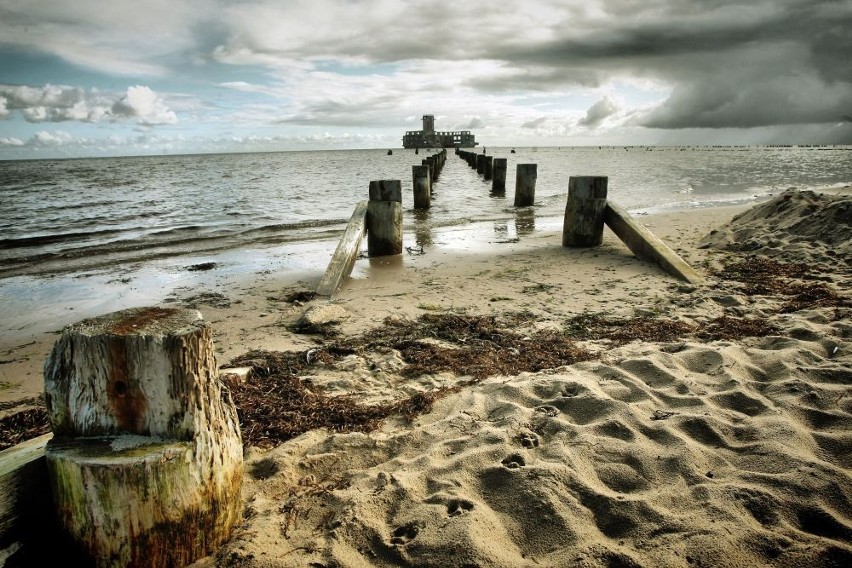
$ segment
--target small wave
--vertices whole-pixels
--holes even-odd
[[[101,230],[99,231],[92,231],[31,236],[15,238],[0,239],[0,249],[9,249],[35,247],[58,243],[71,242],[90,239],[94,236],[104,236],[114,234],[119,234],[123,231],[115,230]]]

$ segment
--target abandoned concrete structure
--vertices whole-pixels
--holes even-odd
[[[434,115],[425,115],[422,117],[423,123],[423,130],[417,131],[407,131],[403,138],[403,148],[449,148],[453,147],[464,148],[472,148],[476,146],[475,136],[469,131],[450,131],[442,132],[434,130]]]

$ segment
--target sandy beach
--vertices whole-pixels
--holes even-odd
[[[707,279],[703,286],[688,285],[639,260],[607,229],[603,245],[592,249],[561,248],[561,221],[519,217],[408,236],[402,257],[358,260],[351,278],[335,298],[336,322],[311,334],[293,331],[302,314],[322,301],[293,296],[313,288],[315,280],[272,273],[250,276],[203,299],[189,291],[174,302],[196,305],[214,328],[220,366],[255,366],[245,379],[229,378],[239,408],[249,385],[263,385],[267,352],[288,351],[304,362],[294,372],[306,391],[371,407],[429,395],[417,413],[391,414],[370,431],[310,430],[282,442],[246,418],[245,520],[226,547],[197,566],[847,566],[852,564],[852,191],[848,186],[832,196],[791,192],[759,205],[682,211],[638,217]],[[38,403],[42,366],[56,336],[44,332],[22,343],[5,339],[0,348],[3,413]],[[524,354],[545,341],[565,364],[550,366]],[[483,355],[500,372],[457,372]]]

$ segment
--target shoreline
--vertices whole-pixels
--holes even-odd
[[[282,338],[264,331],[278,321],[289,321],[301,314],[301,309],[280,300],[290,291],[314,289],[334,249],[337,240],[321,240],[286,246],[242,251],[226,251],[216,256],[185,257],[79,273],[41,277],[18,277],[5,281],[5,296],[16,303],[6,306],[0,336],[0,404],[35,397],[41,393],[41,368],[59,331],[67,324],[117,310],[146,305],[194,305],[213,324],[221,363],[252,348],[288,349],[307,344],[304,338],[282,330]],[[493,260],[531,264],[538,262],[539,253],[554,262],[566,256],[589,265],[595,271],[630,270],[630,277],[658,275],[662,283],[675,281],[651,265],[637,260],[607,228],[603,247],[576,252],[561,248],[562,218],[533,216],[534,210],[524,207],[513,216],[421,230],[410,226],[404,234],[404,254],[392,259],[359,259],[335,301],[353,313],[352,330],[379,323],[384,317],[400,310],[408,317],[424,311],[417,304],[440,306],[441,289],[454,298],[452,278],[465,282],[486,270]],[[694,240],[749,206],[740,205],[675,211],[637,216],[641,221],[691,263],[689,245],[680,233],[688,227],[699,227],[689,233]],[[496,302],[479,302],[476,296],[456,295],[455,306],[466,306],[473,311],[505,306],[510,293],[506,286],[497,286]],[[415,282],[434,275],[443,281],[436,296],[426,289],[418,290]],[[383,307],[380,298],[394,297],[409,293],[414,300]],[[594,294],[576,295],[575,308],[584,301],[597,306]],[[216,261],[213,269],[193,271],[187,269],[212,260]],[[482,266],[473,273],[467,268],[472,265]],[[391,283],[392,292],[382,291]],[[16,288],[8,284],[20,280]]]

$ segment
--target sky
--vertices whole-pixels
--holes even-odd
[[[503,0],[491,3],[450,0],[0,0],[0,159],[399,147],[405,131],[422,129],[421,115],[434,114],[436,130],[471,130],[483,146],[825,144],[852,144],[852,0]]]

